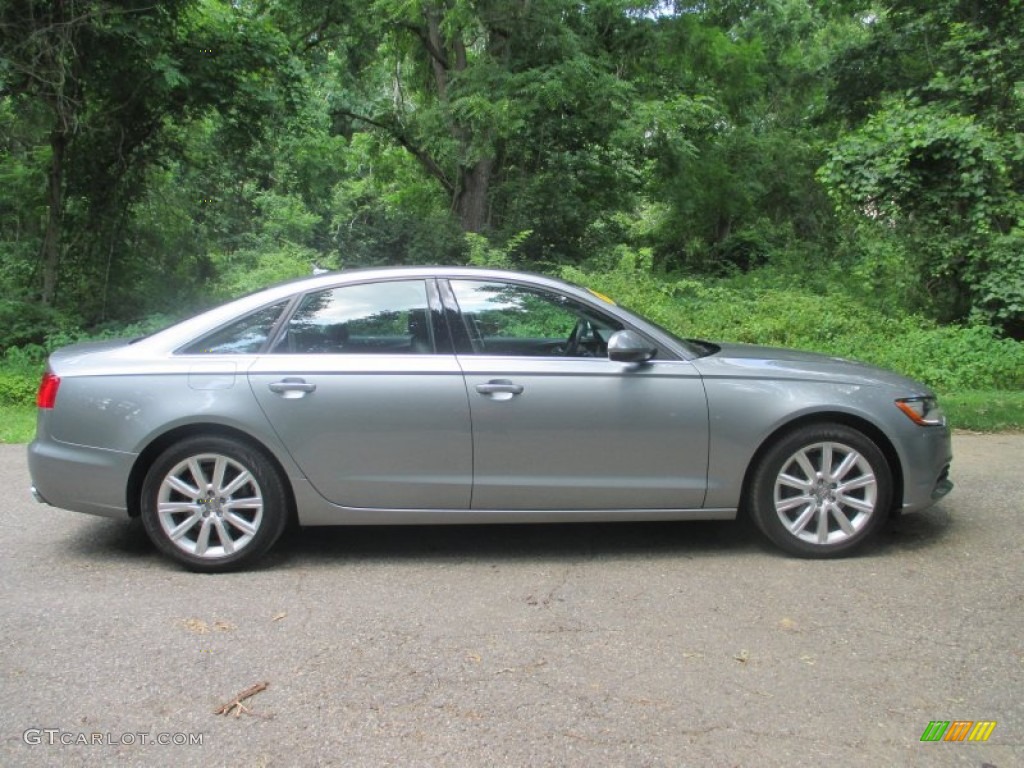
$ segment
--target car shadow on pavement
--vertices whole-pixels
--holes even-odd
[[[82,523],[66,543],[68,555],[87,559],[91,558],[102,559],[113,556],[120,560],[134,561],[159,559],[159,554],[151,543],[140,520],[135,519],[128,522],[89,518],[83,518]]]
[[[936,547],[941,541],[955,532],[955,523],[952,516],[941,503],[926,510],[905,515],[900,515],[885,526],[867,552],[878,555],[887,555]]]
[[[332,527],[292,530],[270,556],[274,567],[318,566],[340,561],[416,560],[459,561],[577,560],[598,557],[624,558],[734,556],[758,551],[763,547],[755,532],[742,522],[716,521],[712,522],[645,522],[556,524],[399,526],[381,527]]]
[[[340,561],[413,560],[475,561],[494,560],[571,560],[594,557],[639,558],[663,557],[680,558],[764,556],[784,558],[789,557],[764,538],[745,514],[734,521],[602,523],[440,526],[336,527],[293,529],[267,557],[267,567],[280,568],[329,564]],[[901,552],[932,548],[951,532],[951,517],[940,505],[927,511],[899,517],[888,522],[877,537],[855,556],[896,556]]]
[[[767,541],[743,515],[737,521],[484,525],[352,526],[297,528],[288,531],[269,553],[250,570],[270,570],[329,566],[344,562],[394,562],[400,560],[460,562],[545,560],[550,561],[589,559],[601,557],[649,559],[653,557],[684,558],[761,556],[787,557]],[[67,555],[76,558],[166,565],[170,569],[178,568],[154,549],[139,521],[125,522],[90,520],[65,541]],[[878,557],[932,547],[949,534],[953,525],[949,514],[941,506],[890,521],[862,555]]]
[[[476,561],[573,560],[606,557],[624,558],[734,556],[770,550],[748,523],[741,521],[488,525],[345,526],[290,529],[262,560],[248,570],[270,570],[325,566],[340,563],[408,560],[458,562]],[[125,522],[89,519],[64,541],[65,557],[87,560],[112,560],[128,563],[165,564],[170,570],[178,567],[155,550],[139,521]]]

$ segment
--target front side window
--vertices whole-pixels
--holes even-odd
[[[284,301],[253,312],[203,337],[181,351],[185,354],[254,354],[260,351],[272,329],[288,302]]]
[[[494,355],[585,357],[606,357],[608,337],[623,327],[621,323],[581,303],[557,293],[534,289],[515,284],[452,279],[451,284],[474,354]]]
[[[308,354],[430,354],[434,352],[434,332],[424,282],[409,280],[345,286],[310,294],[302,300],[273,351],[279,353]]]

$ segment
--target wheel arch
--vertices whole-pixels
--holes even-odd
[[[143,484],[151,466],[164,451],[175,443],[188,438],[200,436],[222,437],[237,440],[260,452],[278,473],[287,498],[289,523],[294,523],[297,519],[297,507],[291,480],[281,463],[271,451],[257,439],[242,430],[226,425],[214,423],[198,423],[178,426],[156,437],[142,450],[133,465],[128,480],[126,490],[126,501],[129,517],[138,518],[141,514],[141,493]]]
[[[874,442],[882,453],[890,469],[893,484],[890,515],[895,515],[902,506],[904,490],[903,468],[899,455],[892,442],[885,433],[874,424],[866,419],[850,413],[838,411],[826,411],[806,414],[779,426],[763,440],[751,458],[745,471],[740,499],[741,514],[747,514],[748,510],[750,487],[756,470],[766,453],[776,443],[795,430],[814,424],[839,424],[858,430]]]

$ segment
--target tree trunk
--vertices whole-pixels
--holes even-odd
[[[60,252],[60,240],[63,209],[63,164],[67,141],[66,133],[61,128],[55,128],[50,136],[51,160],[48,178],[48,202],[49,212],[40,255],[43,271],[43,284],[41,296],[42,304],[48,306],[53,304],[56,293]]]
[[[449,96],[449,80],[451,73],[461,73],[468,69],[469,63],[466,44],[459,32],[447,36],[443,31],[444,11],[442,6],[429,5],[424,8],[425,28],[421,35],[431,66],[438,100],[447,107]],[[497,159],[493,155],[473,161],[471,165],[460,165],[454,187],[449,188],[452,194],[452,207],[459,219],[461,228],[467,232],[480,233],[489,228],[489,190]],[[449,126],[451,136],[457,141],[463,159],[469,154],[474,143],[473,127],[461,122],[451,115]],[[502,56],[506,55],[507,41],[502,38],[499,48]],[[494,56],[493,33],[487,51]]]
[[[479,233],[485,231],[489,226],[489,187],[495,161],[491,158],[485,158],[476,162],[471,168],[463,169],[460,174],[459,185],[456,195],[455,205],[462,229],[467,232]]]

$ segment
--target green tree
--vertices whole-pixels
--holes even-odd
[[[337,89],[333,111],[349,135],[370,130],[407,152],[441,191],[464,232],[520,231],[539,222],[523,220],[545,215],[554,220],[550,204],[563,198],[558,208],[573,235],[585,227],[581,220],[574,226],[569,214],[594,210],[590,202],[620,188],[619,161],[611,144],[617,123],[628,114],[630,86],[619,74],[611,50],[618,30],[641,22],[626,13],[634,4],[608,1],[584,4],[565,0],[465,0],[421,3],[404,0],[376,0],[367,13],[343,13],[335,2],[314,27],[319,46],[333,47]],[[368,48],[376,55],[359,55]]]
[[[1018,1],[996,2],[902,0],[869,21],[871,36],[835,62],[830,103],[853,127],[835,145],[819,176],[846,216],[899,234],[905,244],[903,269],[922,275],[929,307],[944,320],[976,319],[998,324],[1017,336],[1024,335],[1024,136],[1024,54],[1021,37],[1024,26],[1024,4]],[[885,230],[875,237],[890,237]]]
[[[649,123],[642,135],[646,137],[650,167],[645,193],[652,214],[646,244],[652,246],[660,264],[707,273],[749,268],[794,251],[799,261],[824,262],[823,255],[834,249],[834,214],[814,172],[824,159],[823,144],[832,129],[824,114],[826,92],[821,74],[839,43],[859,34],[859,22],[841,5],[791,0],[771,0],[767,2],[713,2],[694,6],[677,2],[678,12],[660,16],[652,25],[642,57],[636,60],[634,77]]]
[[[135,252],[134,210],[151,189],[150,169],[175,163],[184,125],[216,115],[224,155],[239,154],[260,136],[273,117],[287,107],[293,75],[287,41],[248,6],[204,0],[152,3],[91,0],[22,0],[5,4],[0,11],[0,101],[10,119],[7,145],[18,150],[3,157],[4,172],[20,176],[27,167],[46,177],[46,194],[32,204],[46,206],[45,225],[35,225],[33,213],[15,199],[7,201],[15,218],[38,231],[39,265],[31,270],[41,302],[71,308],[94,320],[105,315],[110,305],[137,295],[137,277],[145,273],[151,285],[159,285],[164,264]],[[186,294],[191,285],[177,286]]]

